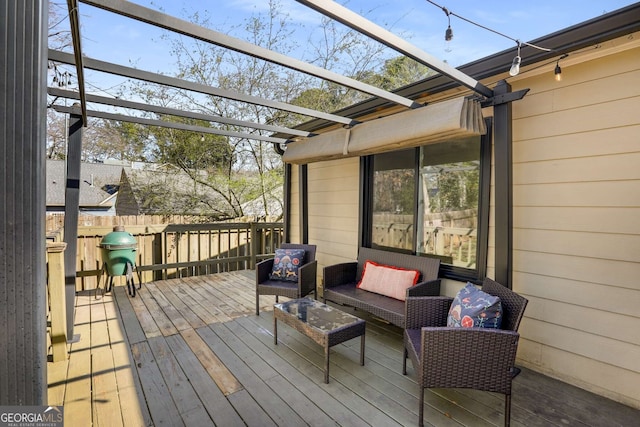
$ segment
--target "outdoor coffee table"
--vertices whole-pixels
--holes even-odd
[[[361,345],[360,364],[364,366],[365,334],[365,321],[357,317],[312,299],[308,298],[301,298],[274,305],[274,344],[277,344],[277,320],[281,321],[307,336],[324,348],[324,382],[329,383],[329,348],[356,337],[361,336]]]

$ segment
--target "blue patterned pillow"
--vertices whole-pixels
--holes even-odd
[[[305,253],[305,249],[276,249],[272,271],[270,274],[270,279],[297,282],[298,280],[298,269],[302,265]]]
[[[471,283],[467,283],[465,287],[460,290],[453,301],[447,317],[447,327],[479,327],[500,329],[502,318],[502,305],[499,297],[488,294],[479,289]]]

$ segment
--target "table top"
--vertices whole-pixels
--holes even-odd
[[[296,299],[274,305],[274,308],[289,316],[293,317],[313,328],[326,333],[352,325],[364,323],[364,320],[310,298],[304,298],[300,299]]]

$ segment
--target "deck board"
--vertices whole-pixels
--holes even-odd
[[[93,422],[92,409],[91,374],[92,370],[91,359],[91,328],[90,297],[78,295],[76,301],[74,334],[86,338],[70,345],[70,356],[67,377],[67,385],[64,398],[64,412],[65,422],[69,425],[86,425],[87,420]]]
[[[229,345],[229,343],[223,339],[227,331],[225,326],[221,324],[216,324],[200,330],[199,333],[207,344],[215,349],[220,358],[248,392],[264,410],[268,416],[279,426],[287,426],[296,427],[304,424],[300,416],[291,409],[284,400],[279,397],[275,390],[271,389],[256,373],[252,367],[239,358],[235,351],[241,343],[238,339],[232,340],[236,343]],[[245,352],[250,351],[245,348],[241,349]]]
[[[182,335],[185,341],[202,364],[210,376],[218,386],[224,395],[228,395],[238,391],[243,388],[241,384],[228,368],[218,357],[207,344],[199,333],[193,330],[183,331]],[[200,328],[202,331],[204,328]]]
[[[171,280],[166,280],[168,281],[155,282],[157,288],[164,296],[175,308],[188,323],[190,327],[196,329],[200,327],[206,326],[206,323],[199,317],[197,313],[193,311],[189,305],[187,305],[183,298],[175,292],[175,282]]]
[[[234,427],[244,426],[242,419],[208,373],[200,361],[193,352],[181,335],[175,335],[166,338],[166,341],[191,384],[198,395],[203,406],[208,412],[215,425]]]
[[[183,426],[185,425],[173,400],[170,395],[169,388],[163,379],[161,371],[154,358],[152,351],[148,342],[137,343],[132,345],[132,351],[134,360],[136,364],[147,404],[153,421],[155,425],[177,426]],[[157,336],[150,339],[163,339]]]
[[[319,345],[285,324],[278,332],[278,345],[273,344],[273,296],[262,296],[260,317],[255,315],[255,271],[237,271],[185,278],[176,278],[144,284],[135,298],[128,296],[124,287],[118,286],[97,300],[92,293],[77,294],[75,333],[80,335],[80,341],[70,344],[69,360],[48,364],[49,404],[65,405],[66,425],[107,426],[304,426],[412,426],[417,424],[419,388],[409,361],[407,375],[402,375],[402,330],[361,312],[343,308],[367,320],[365,366],[359,366],[360,340],[355,339],[330,348],[330,384],[324,384],[324,355]],[[524,369],[514,382],[511,426],[630,426],[640,419],[639,411]],[[504,399],[502,395],[471,390],[437,389],[425,392],[425,426],[499,426],[503,424]]]
[[[171,350],[164,337],[156,337],[149,340],[149,345],[165,382],[171,386],[167,388],[185,425],[210,426],[214,426],[213,422],[200,401],[199,397]]]

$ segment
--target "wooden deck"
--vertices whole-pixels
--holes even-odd
[[[64,405],[65,424],[71,426],[293,426],[372,426],[417,425],[418,388],[410,367],[408,376],[402,376],[402,339],[398,328],[367,318],[366,357],[365,366],[359,365],[360,339],[355,339],[331,348],[330,384],[323,383],[323,353],[319,346],[286,325],[278,327],[278,346],[273,345],[273,297],[261,297],[262,313],[255,317],[254,271],[247,271],[153,282],[144,285],[136,298],[130,298],[121,286],[99,300],[90,292],[77,296],[75,332],[81,339],[71,345],[68,361],[48,364],[50,405]],[[514,381],[512,416],[512,426],[638,426],[640,412],[525,369]],[[503,424],[503,399],[501,395],[468,390],[432,390],[426,393],[425,425],[440,426],[493,426]]]

